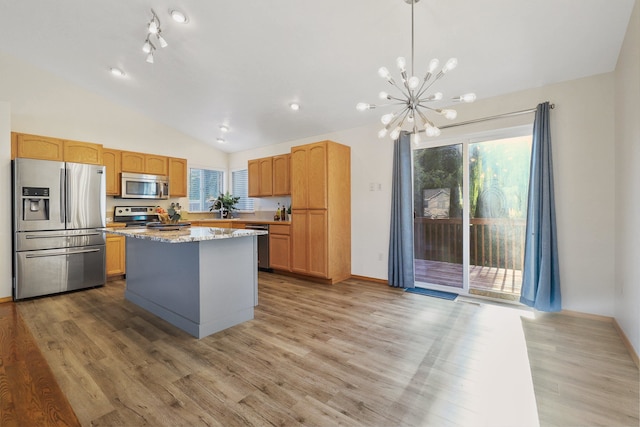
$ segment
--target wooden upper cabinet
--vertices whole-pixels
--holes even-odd
[[[90,164],[101,165],[103,164],[103,147],[99,144],[76,141],[64,140],[64,160],[70,162]]]
[[[291,161],[291,183],[292,209],[327,209],[327,148],[326,143],[321,142],[292,148]]]
[[[308,179],[307,183],[308,187],[308,209],[324,209],[328,207],[327,200],[328,172],[327,174],[327,144],[323,143],[318,143],[307,146],[308,153],[307,160],[308,160],[307,167]]]
[[[179,158],[168,158],[169,168],[169,193],[171,197],[188,197],[187,184],[187,160]]]
[[[151,154],[145,154],[145,167],[144,169],[145,173],[157,175],[168,175],[168,157]]]
[[[145,154],[143,153],[132,152],[126,151],[121,151],[121,164],[122,172],[145,173]]]
[[[272,157],[259,159],[259,166],[260,188],[260,196],[269,196],[273,195],[273,167],[272,158]]]
[[[273,195],[273,164],[271,157],[263,158],[248,161],[248,193],[249,197],[260,197]]]
[[[106,195],[120,195],[121,182],[120,178],[121,168],[121,151],[112,149],[103,149],[103,164],[105,165],[106,173]]]
[[[158,175],[168,175],[168,158],[164,156],[126,151],[122,151],[121,158],[122,172],[142,173]]]
[[[18,157],[44,160],[61,161],[101,165],[103,164],[102,154],[103,148],[101,144],[67,140],[43,136],[17,133],[12,133],[12,158]]]
[[[48,137],[17,133],[15,139],[15,143],[16,147],[15,152],[15,157],[27,158],[58,161],[64,161],[64,141],[60,139]]]
[[[260,182],[259,169],[259,162],[256,158],[256,160],[248,160],[248,197],[259,197]]]
[[[289,195],[291,194],[290,187],[290,170],[291,154],[286,154],[284,155],[275,156],[272,158],[273,166],[273,196]]]

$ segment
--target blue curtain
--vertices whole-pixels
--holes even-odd
[[[551,147],[549,103],[538,104],[534,121],[526,230],[523,273],[523,279],[520,302],[541,311],[547,311],[552,312],[561,310],[561,299],[554,197],[553,172]]]
[[[393,287],[408,288],[414,288],[414,258],[412,181],[412,170],[410,134],[403,131],[398,139],[394,143],[391,212],[391,220],[388,271],[388,277],[389,285]]]

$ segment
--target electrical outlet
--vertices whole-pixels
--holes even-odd
[[[384,254],[380,253],[378,255],[378,261],[383,261],[383,255]]]

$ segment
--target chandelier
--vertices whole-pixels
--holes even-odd
[[[431,107],[427,104],[442,100],[444,95],[440,92],[431,93],[429,90],[433,84],[457,66],[458,62],[456,58],[450,58],[440,70],[436,72],[440,64],[438,59],[431,59],[427,72],[422,80],[414,74],[413,66],[414,62],[414,4],[420,0],[403,0],[411,5],[411,76],[407,74],[405,57],[398,57],[396,63],[400,72],[402,83],[397,82],[386,67],[382,67],[378,70],[378,74],[399,91],[401,95],[393,96],[384,91],[379,93],[379,98],[390,102],[383,104],[358,103],[356,107],[358,111],[363,111],[392,105],[401,107],[395,112],[382,115],[381,120],[384,127],[377,133],[381,139],[388,134],[394,141],[398,138],[403,128],[410,133],[415,144],[420,143],[420,132],[424,131],[427,136],[440,136],[440,130],[426,115],[434,113],[441,115],[450,120],[457,118],[457,111],[453,109],[443,109]],[[468,93],[451,99],[455,102],[461,102],[470,103],[476,100],[475,93]]]

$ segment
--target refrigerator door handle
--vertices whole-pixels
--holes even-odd
[[[65,168],[66,170],[65,176],[66,200],[66,205],[65,209],[66,215],[66,221],[67,223],[71,223],[71,217],[70,219],[71,214],[70,210],[72,205],[71,204],[73,195],[72,194],[71,189],[69,186],[69,176],[71,172],[70,168]]]
[[[54,238],[77,237],[81,237],[92,236],[100,235],[103,233],[97,232],[95,233],[73,234],[68,234],[46,235],[27,235],[26,234],[25,239],[33,239]]]
[[[65,210],[66,212],[65,206],[66,194],[65,171],[64,167],[60,169],[60,222],[64,224],[66,219],[65,218]]]
[[[89,249],[87,250],[69,251],[57,253],[39,254],[29,254],[24,257],[27,258],[39,258],[57,256],[62,256],[78,254],[87,253],[99,252],[101,250],[99,249]]]

